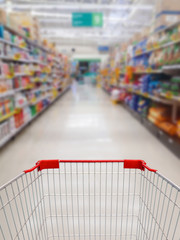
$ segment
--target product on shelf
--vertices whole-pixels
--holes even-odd
[[[159,123],[158,127],[159,125],[159,129],[160,128],[167,133],[172,136],[175,136],[177,132],[177,128],[175,124],[173,124],[170,122],[161,122],[163,123]]]
[[[10,135],[11,131],[10,122],[9,120],[7,121],[6,121],[2,123],[0,123],[0,144],[1,142],[1,141],[9,135]]]
[[[14,99],[11,97],[7,97],[9,98],[5,98],[1,99],[0,97],[0,119],[9,114],[13,113],[14,109]]]
[[[117,89],[113,89],[111,92],[111,99],[114,103],[119,101],[121,92],[121,90]]]
[[[47,108],[50,103],[71,83],[70,76],[70,64],[68,58],[60,54],[55,53],[55,45],[47,42],[47,46],[40,46],[26,37],[35,39],[37,35],[33,33],[31,27],[28,22],[31,19],[25,14],[16,14],[12,13],[9,19],[10,24],[14,24],[13,30],[5,25],[0,25],[0,58],[1,56],[0,65],[0,140],[4,139],[7,140],[13,136],[27,123],[33,119],[32,117],[35,116],[43,110]],[[38,33],[38,24],[35,18],[32,19],[35,24]],[[17,23],[22,23],[16,31]],[[0,142],[0,148],[4,143]],[[14,19],[14,23],[13,23],[12,19]]]
[[[148,99],[145,99],[141,97],[138,102],[138,106],[137,111],[141,116],[146,117],[147,115],[150,103]]]
[[[2,94],[12,90],[13,88],[13,84],[12,79],[0,79],[0,94]]]
[[[18,128],[24,124],[24,120],[23,109],[19,109],[14,115],[15,127]]]
[[[163,122],[169,122],[170,120],[170,111],[169,107],[151,107],[149,110],[149,112],[148,119],[156,125],[158,126]]]
[[[18,92],[15,96],[15,104],[16,108],[22,108],[23,106],[28,104],[27,98],[23,95],[25,94],[23,94],[19,92],[19,94]]]
[[[177,123],[177,135],[180,139],[180,120],[178,120]]]

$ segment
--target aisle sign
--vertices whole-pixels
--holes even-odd
[[[107,46],[98,46],[98,51],[101,52],[108,52],[109,51],[109,47]]]
[[[88,12],[85,13],[81,12],[76,12],[72,13],[72,26],[75,27],[102,27],[103,25],[103,14],[99,12],[94,13]]]

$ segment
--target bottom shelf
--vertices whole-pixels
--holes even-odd
[[[130,112],[132,116],[136,118],[142,124],[155,136],[157,137],[159,141],[160,141],[171,151],[179,158],[180,158],[180,139],[176,137],[172,137],[164,132],[159,128],[152,123],[147,119],[143,117],[139,114],[133,110],[127,105],[124,103],[123,105],[126,110]]]
[[[159,142],[160,141],[171,151],[179,158],[180,158],[180,139],[177,137],[172,137],[164,132],[159,128],[152,123],[147,119],[143,117],[128,106],[127,104],[123,103],[123,107],[128,111],[130,112],[133,117],[134,117],[150,131],[154,136],[158,138]],[[110,94],[105,88],[101,88],[109,95]]]
[[[1,148],[6,144],[18,134],[35,119],[40,115],[46,110],[59,98],[65,93],[69,90],[70,86],[68,86],[65,90],[58,95],[49,105],[40,112],[38,113],[28,121],[22,125],[22,126],[17,129],[12,133],[5,138],[0,142],[0,148]]]

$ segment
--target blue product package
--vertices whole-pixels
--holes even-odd
[[[0,25],[0,38],[4,38],[4,26]]]

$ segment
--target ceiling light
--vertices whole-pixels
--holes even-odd
[[[61,18],[66,18],[71,19],[71,14],[67,13],[55,13],[41,12],[33,11],[32,9],[31,13],[33,16],[46,17]]]
[[[74,4],[69,4],[65,3],[61,4],[58,3],[54,4],[53,3],[49,4],[36,4],[38,3],[30,4],[19,4],[15,3],[13,4],[12,4],[15,9],[28,9],[26,10],[35,9],[43,9],[60,10],[64,10],[66,9],[70,11],[71,10],[84,10],[84,9],[88,10],[88,11],[93,9],[94,10],[121,10],[119,11],[126,10],[145,10],[149,11],[153,10],[153,5],[143,4],[130,4],[132,5],[126,4],[91,4],[82,3]]]

